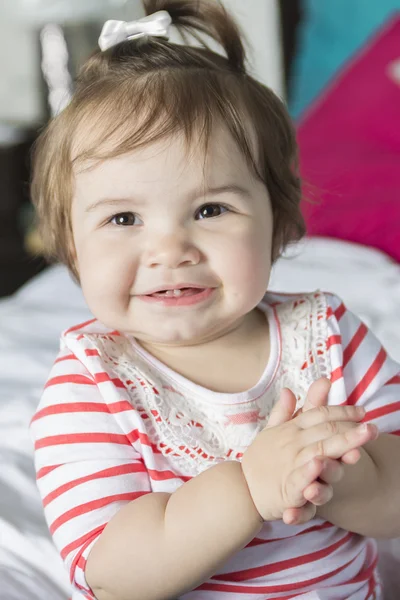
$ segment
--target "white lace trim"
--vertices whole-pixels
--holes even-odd
[[[319,292],[306,295],[294,302],[281,305],[279,313],[279,320],[281,324],[282,340],[282,356],[280,372],[280,387],[288,387],[295,392],[297,399],[297,408],[303,405],[308,389],[312,382],[322,376],[330,377],[331,367],[326,345],[328,336],[327,323],[327,306],[325,296]]]
[[[175,472],[190,476],[194,476],[213,465],[227,459],[241,459],[242,454],[265,424],[282,388],[287,387],[296,392],[298,408],[303,404],[309,387],[314,380],[321,376],[330,376],[331,369],[327,347],[327,306],[325,296],[318,291],[278,305],[276,309],[280,330],[282,351],[281,360],[273,382],[260,397],[244,403],[226,404],[211,404],[203,399],[200,394],[187,395],[187,391],[179,387],[137,353],[127,337],[122,336],[83,334],[91,346],[96,347],[106,368],[119,377],[127,389],[131,403],[140,414],[147,417],[142,421],[149,439],[170,463]]]

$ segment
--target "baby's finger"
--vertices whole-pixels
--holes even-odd
[[[316,506],[320,506],[325,504],[331,500],[333,495],[333,490],[330,484],[323,483],[315,481],[305,489],[303,493],[305,499],[310,502]]]
[[[360,406],[343,405],[345,406],[321,406],[301,413],[293,419],[294,423],[299,427],[303,429],[308,429],[317,425],[331,421],[346,421],[359,422],[365,417],[365,409]]]
[[[306,523],[315,517],[317,509],[315,505],[311,503],[307,502],[305,505],[299,508],[290,508],[285,510],[282,518],[284,523],[288,525],[298,525]]]
[[[344,464],[353,465],[357,463],[361,457],[361,454],[359,449],[354,449],[345,453],[341,458],[341,460]]]
[[[359,447],[372,440],[376,439],[379,434],[377,427],[372,424],[362,424],[355,428],[345,432],[333,436],[305,447],[299,454],[296,462],[300,466],[309,462],[312,458],[326,456],[332,458],[339,458],[349,451]]]
[[[300,507],[304,505],[306,501],[304,497],[304,490],[314,482],[319,477],[323,470],[324,464],[324,459],[315,458],[309,462],[295,469],[291,472],[287,479],[285,487],[285,503],[293,507]]]
[[[316,407],[327,405],[328,396],[331,386],[331,382],[327,378],[323,377],[313,382],[308,391],[307,396],[303,408],[303,412]]]
[[[280,397],[278,401],[271,412],[268,422],[265,428],[269,428],[277,426],[282,424],[288,421],[292,418],[296,405],[296,399],[292,391],[287,388],[281,390]]]
[[[355,429],[359,426],[359,422],[339,421],[329,421],[310,428],[309,429],[305,429],[298,433],[297,439],[299,443],[300,447],[305,447],[332,437],[339,434],[344,434],[349,431]]]

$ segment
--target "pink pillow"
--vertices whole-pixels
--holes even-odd
[[[298,127],[301,173],[305,183],[305,197],[311,198],[315,203],[303,201],[302,206],[309,234],[339,238],[375,247],[387,253],[400,262],[400,13],[396,15],[336,77],[334,81],[304,115]]]

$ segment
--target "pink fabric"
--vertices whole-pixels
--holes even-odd
[[[304,116],[298,127],[298,137],[300,148],[301,173],[306,183],[305,196],[312,199],[313,204],[303,201],[303,210],[310,235],[320,235],[344,239],[375,247],[387,253],[400,262],[400,12],[394,17],[347,66]]]

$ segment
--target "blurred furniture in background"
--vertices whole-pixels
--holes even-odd
[[[30,255],[25,246],[23,215],[29,205],[29,192],[28,188],[29,168],[28,158],[31,145],[36,136],[36,131],[3,125],[0,129],[0,296],[5,296],[10,294],[18,288],[26,281],[39,272],[45,267],[45,261],[39,256]]]
[[[298,35],[299,25],[303,17],[303,9],[301,0],[279,0],[279,8],[281,35],[281,41],[283,58],[284,74],[284,79],[285,99],[290,100],[292,93],[291,77],[293,69],[293,63],[298,47]]]

